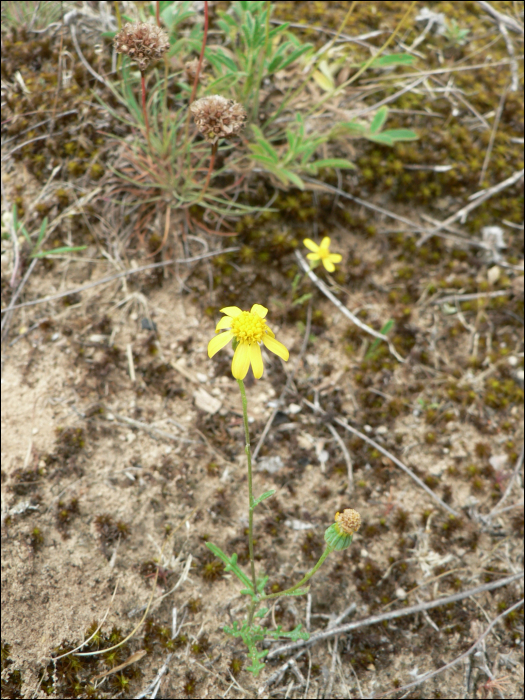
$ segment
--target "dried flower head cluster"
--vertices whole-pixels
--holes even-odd
[[[231,138],[240,132],[244,126],[246,119],[246,113],[242,105],[234,101],[219,95],[214,95],[201,98],[192,103],[190,108],[197,126],[200,132],[208,142],[215,144],[222,138]]]
[[[133,61],[138,64],[140,71],[144,72],[150,64],[160,59],[170,46],[168,36],[165,31],[153,24],[145,22],[138,23],[129,23],[125,24],[121,31],[117,33],[114,39],[114,45],[115,51],[126,55]]]

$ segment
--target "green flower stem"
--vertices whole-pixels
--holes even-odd
[[[245,452],[247,457],[248,469],[249,508],[249,550],[251,574],[254,591],[257,591],[257,584],[255,572],[253,545],[253,506],[254,500],[253,496],[252,473],[251,451],[246,396],[244,384],[242,380],[238,379],[238,384],[240,389],[242,401],[244,427],[245,433]],[[251,611],[250,617],[253,617],[253,612]]]
[[[276,598],[284,595],[288,595],[292,593],[305,584],[316,572],[321,566],[330,553],[335,550],[332,546],[327,546],[316,565],[314,566],[312,570],[305,575],[303,579],[293,586],[287,590],[272,594],[268,595],[261,595],[260,599],[261,601]]]

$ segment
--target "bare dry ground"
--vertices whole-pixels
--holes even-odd
[[[37,230],[44,215],[56,223],[52,245],[89,245],[85,252],[34,264],[16,304],[56,295],[142,265],[214,252],[207,259],[143,271],[8,314],[2,360],[2,697],[147,697],[240,697],[523,697],[523,583],[519,575],[500,587],[490,587],[523,571],[523,231],[522,190],[523,146],[522,35],[475,3],[421,3],[413,10],[436,9],[472,33],[464,45],[430,31],[416,47],[426,82],[388,105],[399,125],[417,130],[421,140],[393,148],[353,141],[346,152],[359,166],[348,175],[330,173],[303,192],[285,188],[258,173],[238,195],[261,208],[271,200],[275,213],[232,222],[237,235],[226,239],[203,232],[181,240],[177,216],[163,247],[164,217],[154,212],[137,235],[135,212],[125,213],[107,194],[116,181],[108,167],[124,157],[107,132],[119,127],[85,97],[93,86],[67,31],[32,35],[3,27],[3,68],[6,109],[2,212],[17,204],[29,230]],[[309,596],[278,599],[264,624],[291,629],[300,623],[313,635],[334,625],[336,630],[315,644],[273,654],[257,680],[246,671],[245,648],[221,629],[242,617],[246,607],[235,580],[204,546],[210,540],[247,566],[247,485],[241,403],[227,348],[210,360],[206,350],[223,306],[249,307],[255,302],[269,307],[269,324],[291,353],[288,364],[264,353],[264,376],[246,379],[253,448],[273,415],[256,461],[254,492],[277,490],[256,512],[256,566],[268,574],[273,592],[290,587],[314,565],[323,550],[323,534],[336,512],[352,506],[364,521],[349,550],[333,553],[312,580]],[[403,363],[350,320],[301,272],[295,253],[305,236],[319,240],[327,234],[344,261],[333,275],[315,270],[343,305],[378,332],[391,319],[390,338]],[[77,91],[63,93],[59,108],[79,110],[39,152],[22,144],[40,133],[29,117],[37,79],[47,80],[51,101],[57,93],[51,75],[66,51]],[[278,3],[276,18],[314,26],[308,37],[322,45],[320,30],[338,29],[345,3]],[[408,3],[358,3],[349,36],[393,29]],[[9,236],[2,236],[2,307],[6,309],[32,261],[22,242],[18,261]],[[329,104],[333,111],[372,106],[391,93],[377,76],[360,95],[351,91]],[[514,181],[419,246],[423,233],[467,205],[471,195],[515,177]],[[78,27],[87,61],[109,74],[110,58],[88,48],[93,29]],[[348,630],[343,625],[419,605],[420,611]],[[400,39],[402,50],[413,45],[427,25],[413,21]],[[424,604],[486,585],[487,590],[426,610]],[[406,691],[398,690],[464,655],[459,663]],[[515,3],[489,3],[519,26]],[[81,136],[94,147],[82,156],[66,145]],[[35,154],[61,166],[54,181]],[[312,81],[309,99],[319,100],[321,87]],[[415,78],[406,74],[395,85],[396,92]],[[457,69],[499,61],[497,68]],[[81,650],[93,655],[66,655],[90,638]],[[344,428],[342,421],[362,433],[364,440]],[[127,640],[117,650],[92,654]],[[121,670],[95,679],[123,663]]]

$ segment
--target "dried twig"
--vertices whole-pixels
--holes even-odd
[[[110,420],[114,419],[114,422],[128,425],[135,428],[143,430],[148,433],[151,437],[156,438],[158,437],[174,441],[187,443],[190,444],[197,444],[197,441],[180,437],[154,427],[146,423],[141,422],[116,413],[109,408],[108,409],[107,419]],[[111,414],[112,418],[109,417]]]
[[[498,24],[503,24],[512,30],[523,35],[525,29],[514,19],[496,10],[492,4],[484,0],[478,0],[477,4],[485,10],[490,15],[497,20]]]
[[[482,186],[490,159],[496,134],[504,107],[508,89],[506,87],[502,92],[497,110],[495,116],[486,153],[480,174],[479,181],[479,186]]]
[[[509,577],[482,585],[472,589],[435,600],[363,619],[340,626],[331,628],[313,635],[306,641],[302,640],[273,649],[269,653],[266,658],[270,660],[284,654],[313,644],[319,641],[341,634],[345,634],[359,628],[410,615],[451,603],[459,601],[477,594],[503,587],[523,578],[524,572],[522,571]],[[504,612],[509,613],[510,609]]]
[[[426,491],[428,495],[442,507],[455,517],[459,517],[459,514],[441,499],[410,469],[391,453],[375,441],[351,426],[345,421],[335,416],[332,420],[371,445],[391,460],[407,474],[422,488]],[[313,410],[326,415],[326,411],[310,402],[306,399],[302,401]]]
[[[120,278],[126,277],[130,275],[173,264],[189,263],[204,259],[225,253],[239,250],[239,247],[231,247],[222,250],[216,251],[185,259],[173,259],[157,263],[154,263],[125,271],[79,287],[68,291],[52,295],[28,302],[20,304],[1,310],[1,313],[5,313],[6,311],[52,301],[93,288],[102,284],[108,283]]]
[[[431,305],[438,305],[451,302],[454,303],[483,298],[492,298],[500,296],[508,296],[510,292],[507,290],[496,290],[498,291],[474,293],[461,295],[456,294],[439,298],[431,301]]]
[[[327,422],[326,426],[330,431],[339,445],[343,454],[347,467],[348,480],[348,484],[347,493],[351,495],[354,489],[353,470],[353,466],[350,454],[343,440],[334,427],[331,423]]]
[[[491,511],[487,517],[489,518],[502,512],[501,506],[506,500],[510,494],[515,480],[517,477],[523,465],[524,459],[524,447],[523,445],[514,470],[503,495],[496,505]]]
[[[473,645],[465,652],[447,664],[436,670],[428,673],[420,677],[415,681],[411,683],[394,690],[381,694],[381,698],[392,694],[401,692],[420,684],[440,673],[458,664],[459,662],[468,657],[475,651],[478,645],[482,642],[497,623],[524,603],[523,597],[522,599],[506,610],[494,619],[488,626],[483,633]]]
[[[327,298],[351,321],[365,332],[387,343],[391,353],[399,362],[404,363],[406,360],[399,355],[389,338],[365,324],[356,316],[345,307],[332,293],[322,280],[321,281],[310,268],[308,264],[301,254],[296,249],[295,254],[301,266],[310,279]]]
[[[509,35],[506,27],[503,22],[498,22],[499,29],[504,38],[511,61],[510,67],[511,71],[511,77],[510,90],[514,92],[518,90],[519,86],[519,78],[518,67],[514,47]]]
[[[518,182],[524,176],[524,170],[522,169],[503,181],[494,186],[483,191],[475,193],[469,197],[470,203],[459,210],[437,226],[426,233],[416,244],[419,248],[421,246],[441,229],[457,220],[464,220],[467,214],[488,199],[494,195]]]

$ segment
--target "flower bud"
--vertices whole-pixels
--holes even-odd
[[[335,550],[342,550],[347,548],[352,543],[353,535],[359,528],[361,524],[361,517],[359,513],[352,509],[346,509],[341,513],[337,512],[335,516],[335,523],[330,526],[325,532],[324,538],[326,543]]]
[[[199,131],[209,143],[216,144],[222,138],[231,138],[241,131],[246,120],[246,113],[241,104],[219,95],[213,95],[198,99],[190,105],[190,109]]]

